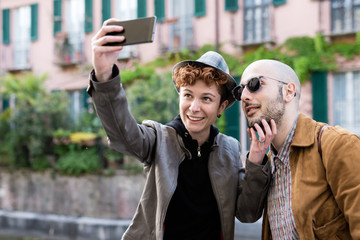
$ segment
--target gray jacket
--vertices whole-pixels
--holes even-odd
[[[177,186],[178,168],[186,156],[191,160],[191,154],[185,147],[181,137],[176,132],[174,128],[152,121],[145,121],[138,125],[129,111],[124,89],[121,84],[119,74],[110,81],[102,83],[96,82],[92,71],[88,92],[92,97],[97,113],[107,134],[111,147],[120,152],[137,157],[144,165],[147,178],[141,198],[131,224],[124,234],[123,239],[159,240],[163,238],[163,225],[169,203]],[[209,173],[213,189],[218,205],[220,215],[222,232],[224,240],[234,239],[234,229],[235,215],[241,222],[254,222],[261,217],[270,179],[269,161],[264,165],[256,165],[247,160],[246,169],[242,167],[242,163],[240,159],[240,145],[236,139],[219,133],[215,138],[213,145],[213,150],[210,154],[208,164]]]

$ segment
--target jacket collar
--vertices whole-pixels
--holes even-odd
[[[166,124],[167,125],[175,129],[177,133],[181,137],[182,141],[184,144],[185,148],[184,150],[188,158],[190,159],[197,154],[198,150],[198,143],[197,141],[192,139],[181,119],[180,115],[177,115],[174,120]],[[217,144],[217,141],[216,141],[219,131],[215,126],[211,126],[209,139],[201,146],[201,151],[206,150],[204,151],[208,151]]]
[[[316,122],[312,119],[301,113],[300,114],[297,121],[297,123],[294,138],[292,142],[292,146],[301,147],[307,147],[313,145],[315,142],[315,132]]]

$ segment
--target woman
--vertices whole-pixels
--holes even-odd
[[[93,70],[90,75],[90,83],[88,92],[92,97],[97,112],[109,139],[110,146],[120,152],[137,157],[144,164],[147,180],[136,212],[132,222],[122,238],[131,239],[234,239],[234,216],[245,222],[254,222],[261,217],[263,206],[270,180],[269,164],[263,153],[258,154],[261,158],[247,159],[246,169],[242,167],[239,142],[233,138],[220,133],[213,124],[226,108],[231,106],[235,100],[232,95],[232,90],[236,85],[223,58],[215,52],[207,52],[196,61],[184,61],[175,65],[173,71],[173,80],[179,95],[179,115],[172,121],[165,125],[152,121],[145,121],[138,125],[129,111],[124,90],[121,83],[119,70],[115,64],[121,46],[103,46],[107,43],[124,41],[123,37],[105,35],[110,32],[123,31],[121,26],[107,26],[108,23],[117,20],[111,19],[104,22],[103,26],[93,39]],[[253,140],[252,149],[258,150],[265,145]],[[276,134],[276,128],[273,132],[265,132],[270,139]]]

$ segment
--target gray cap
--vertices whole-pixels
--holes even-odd
[[[226,92],[227,96],[226,100],[229,102],[226,108],[228,108],[235,102],[235,98],[233,96],[232,91],[237,84],[233,77],[229,74],[229,69],[224,59],[221,55],[216,52],[212,51],[208,51],[195,61],[196,60],[186,60],[178,63],[173,67],[172,74],[172,78],[175,85],[174,77],[173,79],[175,69],[182,67],[188,64],[192,64],[195,63],[200,65],[204,65],[204,67],[212,67],[227,75],[227,76],[228,82],[227,80],[226,87],[227,91]],[[179,92],[179,89],[175,86],[177,91]]]

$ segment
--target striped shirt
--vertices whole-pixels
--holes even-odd
[[[296,120],[282,147],[276,155],[276,150],[271,146],[271,162],[272,180],[269,191],[268,198],[268,216],[273,240],[274,239],[279,239],[283,240],[290,239],[299,239],[299,237],[293,215],[291,203],[291,175],[289,159],[290,148],[294,135],[296,127]]]

